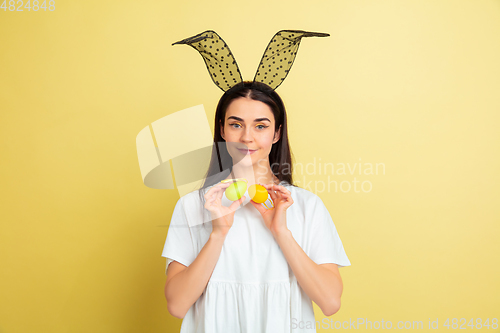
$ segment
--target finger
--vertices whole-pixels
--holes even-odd
[[[205,207],[210,206],[214,200],[212,197],[207,197],[209,198],[205,198]]]
[[[258,210],[261,215],[264,215],[265,214],[267,210],[263,205],[259,203],[255,203],[254,201],[250,201],[251,204]]]
[[[273,202],[278,199],[277,198],[276,194],[273,189],[273,184],[260,184],[265,187],[268,192],[270,196]]]
[[[206,200],[207,198],[208,200],[208,198],[213,196],[214,192],[218,191],[218,188],[216,184],[215,186],[213,186],[206,192],[204,196]]]
[[[292,203],[293,205],[293,200],[291,196],[283,196],[282,201],[283,202],[287,205],[287,207],[291,205]]]
[[[214,205],[216,203],[217,197],[217,192],[213,191],[215,192],[209,193],[211,194],[207,197],[207,201],[210,205]]]
[[[231,183],[220,183],[216,185],[217,191],[225,191],[225,189],[231,185]]]
[[[291,192],[283,186],[279,185],[278,184],[276,189],[277,189],[280,199],[283,202],[287,202],[290,206],[293,202],[293,199],[291,195]]]
[[[278,186],[273,184],[272,189],[276,197],[276,200],[281,201],[282,199],[282,194],[279,189]]]
[[[278,191],[278,192],[282,198],[282,199],[287,198],[291,200],[291,192],[285,188],[281,186],[277,189]]]
[[[229,207],[229,208],[231,211],[235,211],[241,204],[245,199],[245,196],[243,196],[238,200],[234,201]]]
[[[283,195],[280,202],[281,202],[281,204],[280,206],[286,210],[289,207],[294,203],[292,196],[288,194],[283,194]]]
[[[226,188],[230,186],[230,183],[219,183],[217,184],[209,189],[209,190],[205,195],[206,200],[208,196],[219,196],[220,198],[222,197],[222,193],[224,192]]]
[[[222,199],[223,195],[225,192],[225,191],[230,184],[228,183],[224,183],[226,184],[222,184],[218,185],[218,191],[216,192],[216,196],[218,200]]]
[[[215,197],[214,195],[214,191],[211,191],[207,192],[204,196],[204,198],[206,203],[210,203],[214,201]]]
[[[287,201],[291,201],[289,202],[293,203],[293,199],[291,195],[292,194],[288,194],[287,196],[286,194]]]
[[[231,185],[232,183],[239,182],[246,182],[248,185],[248,180],[247,180],[244,178],[239,178],[235,179],[229,179],[223,180],[219,183]]]
[[[267,189],[272,188],[274,184],[270,183],[271,184],[264,184],[260,183],[258,184],[266,188]]]
[[[209,189],[209,190],[204,196],[206,205],[205,208],[210,211],[213,212],[215,209],[220,208],[221,204],[221,199],[223,194],[225,190],[230,184],[219,183]]]
[[[277,191],[278,191],[283,194],[290,194],[290,191],[283,186],[281,185],[275,185],[276,192]]]

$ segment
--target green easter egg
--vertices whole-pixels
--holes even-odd
[[[226,197],[230,200],[232,201],[236,201],[240,199],[245,193],[247,188],[247,183],[244,181],[239,181],[231,183],[226,189],[225,192]]]

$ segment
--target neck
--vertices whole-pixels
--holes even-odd
[[[271,184],[273,183],[278,184],[279,182],[278,178],[272,173],[268,159],[267,161],[262,160],[254,165],[249,166],[237,165],[233,166],[232,171],[228,178],[244,178],[248,180],[249,184],[255,183],[266,184]]]

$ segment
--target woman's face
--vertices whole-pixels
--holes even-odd
[[[275,125],[275,121],[273,113],[268,105],[262,102],[243,97],[239,97],[231,102],[226,111],[224,126],[221,125],[221,137],[228,143],[227,148],[229,153],[233,159],[233,163],[242,163],[247,166],[251,165],[255,165],[261,160],[267,160],[273,144],[279,140],[281,125],[277,133],[274,132]]]

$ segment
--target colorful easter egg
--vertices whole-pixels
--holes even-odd
[[[226,197],[230,200],[232,201],[236,201],[240,199],[245,193],[247,189],[247,182],[243,181],[237,181],[232,183],[226,188],[225,193]]]
[[[257,184],[253,184],[248,188],[248,192],[251,199],[252,200],[257,203],[264,203],[268,198],[268,192],[266,188],[261,185]]]

